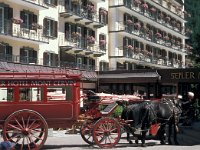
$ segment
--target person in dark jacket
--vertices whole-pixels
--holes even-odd
[[[193,107],[194,101],[194,93],[192,92],[188,92],[187,97],[187,101],[182,102],[182,107],[184,115],[186,118],[184,123],[182,124],[185,125],[191,125],[192,122],[194,118],[194,113],[195,115],[194,110],[194,105]]]

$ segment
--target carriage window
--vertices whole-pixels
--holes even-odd
[[[20,101],[42,101],[43,94],[43,90],[42,88],[34,87],[32,88],[20,88]]]
[[[68,100],[73,100],[73,87],[71,86],[67,86],[65,87],[50,87],[48,88],[47,99],[50,100],[65,100],[70,101]]]
[[[0,101],[3,102],[9,102],[14,100],[14,89],[12,88],[0,88]]]

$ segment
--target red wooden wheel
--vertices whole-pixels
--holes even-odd
[[[30,110],[19,110],[10,115],[6,120],[4,124],[3,131],[3,136],[4,140],[8,140],[12,142],[16,143],[16,148],[22,150],[40,149],[44,144],[47,138],[48,132],[48,126],[44,118],[38,113],[34,111]]]
[[[121,128],[120,126],[115,119],[109,118],[103,118],[98,121],[97,122],[94,126],[93,131],[93,138],[95,142],[99,147],[104,148],[111,148],[115,146],[119,141],[121,137]]]
[[[94,143],[93,137],[92,134],[94,124],[96,120],[86,120],[82,125],[80,131],[81,136],[84,141],[90,145],[93,145]]]

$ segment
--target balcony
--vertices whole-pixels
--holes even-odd
[[[49,8],[48,5],[47,6],[44,2],[44,0],[16,0],[18,1],[14,0],[7,0],[13,3],[15,3],[19,5],[21,5],[27,8],[27,7],[30,8],[40,10],[48,9]]]
[[[166,13],[178,20],[180,20],[182,22],[186,22],[186,20],[185,20],[183,15],[181,13],[179,14],[175,13],[163,6],[164,5],[160,2],[162,1],[151,0],[147,0],[145,1],[152,5]]]
[[[11,55],[0,53],[0,61],[7,62],[19,63],[28,64],[38,64],[37,58],[33,57],[28,57],[17,55]]]
[[[102,48],[101,45],[97,44],[97,41],[92,41],[92,42],[88,40],[89,39],[81,36],[80,36],[72,34],[61,34],[59,37],[59,44],[60,48],[65,50],[67,52],[75,53],[81,53],[85,55],[89,55],[95,57],[99,57],[105,54],[106,53],[106,49]]]
[[[165,49],[172,52],[176,52],[180,54],[186,53],[184,46],[183,46],[179,43],[175,43],[173,40],[169,39],[167,40],[163,38],[165,37],[159,37],[154,34],[152,33],[154,32],[148,32],[141,28],[139,28],[136,26],[130,25],[126,25],[122,22],[115,22],[115,24],[111,27],[109,32],[112,33],[118,33],[122,35],[123,37],[125,36],[136,39],[137,40],[146,44],[163,49]]]
[[[152,25],[173,35],[183,38],[189,38],[185,36],[185,34],[184,30],[179,27],[179,28],[174,25],[173,26],[168,22],[164,21],[164,19],[159,19],[159,18],[158,14],[154,14],[148,10],[144,10],[141,5],[133,5],[125,1],[118,1],[118,4],[117,1],[111,6],[109,7],[113,8],[118,7],[123,11],[133,15],[134,16],[138,18],[141,18],[139,19],[144,21],[142,22],[148,23]]]
[[[81,22],[88,26],[88,27],[99,28],[103,27],[105,24],[105,22],[101,21],[101,19],[99,17],[99,12],[95,11],[94,8],[88,6],[86,7],[82,5],[77,4],[75,5],[69,5],[63,6],[65,5],[60,5],[59,8],[60,17],[73,19],[76,22]]]
[[[79,63],[73,62],[61,61],[60,64],[61,68],[62,67],[73,69],[77,69],[91,71],[95,71],[95,66],[91,65],[81,64],[77,64]]]
[[[168,60],[166,57],[162,57],[158,55],[150,53],[150,52],[139,50],[139,48],[133,49],[135,50],[131,49],[124,47],[126,48],[118,48],[115,56],[110,56],[110,58],[116,59],[121,62],[126,62],[135,63],[141,65],[150,66],[160,68],[185,68],[185,66],[179,61],[181,60],[173,59],[172,58]]]
[[[43,33],[42,28],[34,28],[30,27],[26,28],[23,28],[23,24],[19,22],[14,22],[10,20],[8,20],[3,23],[4,24],[2,28],[0,28],[0,37],[4,38],[13,39],[19,41],[24,41],[37,44],[42,43],[48,43],[49,41],[49,39],[43,35]]]

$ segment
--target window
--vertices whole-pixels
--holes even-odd
[[[44,52],[43,55],[43,65],[50,66],[58,66],[58,54],[48,52]]]
[[[2,45],[0,42],[0,59],[3,60],[8,61],[12,61],[12,47],[7,44],[2,43]]]
[[[104,24],[107,24],[108,22],[108,10],[107,12],[104,8],[100,8],[99,11],[99,21]]]
[[[105,51],[106,49],[106,35],[102,34],[99,34],[99,45],[100,49]]]
[[[60,101],[58,100],[62,101],[66,100],[68,101],[72,101],[73,99],[73,87],[71,86],[67,86],[63,87],[50,87],[46,90],[48,90],[47,95],[47,100],[52,101]]]
[[[20,49],[20,62],[25,63],[32,63],[37,64],[37,51],[36,51],[33,49],[28,47],[24,47]]]
[[[49,19],[45,18],[43,22],[44,28],[44,32],[43,30],[44,34],[45,35],[48,37],[52,37],[53,38],[57,37],[57,21],[56,21]]]
[[[4,18],[3,20],[4,16],[4,8],[2,7],[0,7],[0,33],[4,33]]]
[[[77,66],[78,68],[82,68],[82,58],[78,57],[80,58],[77,58]]]
[[[43,97],[43,88],[35,87],[31,87],[33,88],[20,88],[19,93],[20,97],[20,101],[42,101]]]
[[[5,102],[14,101],[14,89],[12,88],[2,88],[1,86],[0,91],[0,100],[1,102]]]
[[[20,17],[23,21],[22,27],[28,29],[32,29],[33,27],[32,26],[35,22],[37,25],[37,15],[36,15],[32,12],[25,10],[24,10],[20,12]]]
[[[57,0],[44,0],[45,3],[49,5],[57,6]]]
[[[7,5],[4,3],[0,3],[0,33],[6,33],[8,34],[9,32],[9,35],[12,30],[12,23],[10,21],[13,17],[13,8],[11,8]]]

